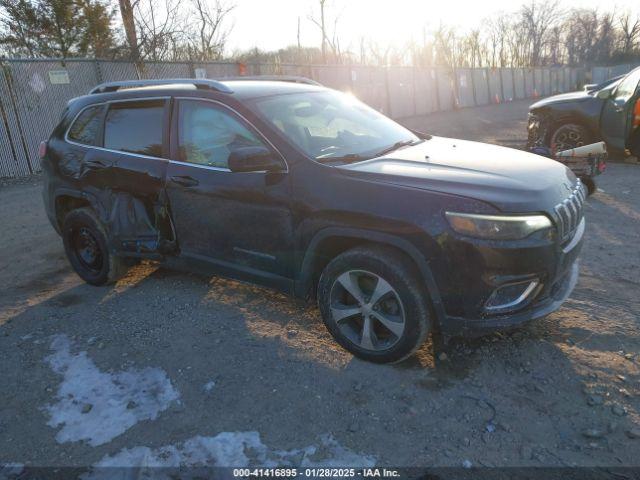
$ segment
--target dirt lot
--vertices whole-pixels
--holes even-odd
[[[38,178],[0,186],[0,359],[0,463],[12,462],[33,466],[140,465],[207,462],[231,466],[251,463],[422,466],[640,466],[640,425],[640,322],[638,233],[640,222],[640,165],[616,163],[601,177],[600,190],[586,204],[588,224],[582,259],[582,275],[574,294],[561,310],[521,330],[470,341],[455,340],[445,351],[426,344],[416,357],[396,366],[378,366],[359,361],[336,346],[322,325],[317,310],[269,290],[221,279],[171,272],[148,263],[137,267],[114,287],[97,288],[83,284],[69,268],[60,241],[44,216]],[[527,103],[517,102],[509,105],[472,109],[406,121],[410,126],[429,132],[515,146],[523,144]]]

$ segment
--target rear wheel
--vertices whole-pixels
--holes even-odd
[[[567,150],[589,144],[593,142],[592,136],[586,127],[573,123],[565,123],[557,126],[552,130],[547,142],[549,147],[555,152]]]
[[[358,247],[343,253],[330,262],[323,272],[318,285],[318,301],[324,323],[339,344],[355,355],[366,360],[379,363],[399,362],[409,356],[425,341],[430,329],[430,312],[424,287],[413,264],[403,255],[391,249]]]
[[[78,275],[86,282],[93,285],[102,285],[113,282],[126,273],[127,267],[123,259],[109,252],[105,230],[90,208],[81,208],[70,212],[65,217],[62,230],[63,241],[66,254],[72,266]]]

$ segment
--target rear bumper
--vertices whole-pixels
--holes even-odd
[[[528,322],[542,317],[558,310],[571,294],[578,280],[579,274],[579,262],[575,261],[563,277],[555,284],[550,293],[544,300],[535,303],[526,309],[512,314],[493,317],[470,319],[449,316],[441,324],[441,330],[445,335],[454,336],[477,336],[496,331],[518,327]]]

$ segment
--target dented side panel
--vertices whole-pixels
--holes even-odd
[[[168,163],[165,159],[148,157],[110,150],[97,146],[80,145],[65,140],[65,134],[75,115],[70,113],[52,135],[48,143],[47,154],[42,164],[45,170],[44,199],[48,216],[55,229],[60,232],[65,214],[72,209],[81,206],[90,206],[96,213],[106,229],[111,250],[124,255],[157,258],[172,251],[175,243],[168,213],[167,198],[164,186],[166,171]]]

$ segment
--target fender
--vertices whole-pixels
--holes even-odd
[[[307,294],[312,283],[313,264],[319,244],[326,239],[333,237],[344,237],[364,240],[392,246],[406,254],[414,261],[422,276],[431,300],[432,305],[436,315],[436,321],[440,324],[446,317],[440,294],[428,261],[422,253],[410,242],[402,238],[382,232],[346,227],[326,227],[317,232],[309,243],[302,262],[299,275],[294,287],[296,296],[303,297]]]

